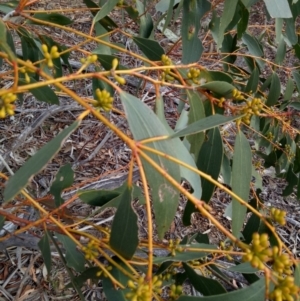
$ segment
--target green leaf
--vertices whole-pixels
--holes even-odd
[[[288,18],[290,19],[285,19],[286,26],[286,30],[285,31],[288,41],[293,45],[297,44],[298,40],[297,33],[296,35],[295,20],[292,18]]]
[[[198,34],[200,27],[200,21],[203,16],[206,12],[210,10],[211,4],[206,0],[196,0],[192,1],[183,1],[183,10],[181,31],[182,41],[182,63],[186,64],[198,61],[202,54],[203,50],[203,46],[201,41],[198,36]]]
[[[278,63],[276,64],[281,65],[283,62],[285,58],[286,52],[286,42],[285,42],[283,37],[282,37],[279,43],[276,54],[275,59],[275,63]]]
[[[118,57],[111,55],[98,54],[98,59],[102,66],[105,70],[111,70],[112,68],[112,62],[116,57],[118,60]],[[117,70],[127,70],[128,68],[124,66],[119,64],[117,67]],[[94,53],[96,53],[95,50]]]
[[[252,158],[251,149],[248,141],[244,134],[240,130],[236,137],[234,149],[233,159],[232,174],[232,191],[245,201],[248,202],[250,187],[251,178],[252,172]],[[233,199],[232,204],[232,231],[235,236],[238,237],[240,236],[240,232],[243,224],[247,208],[241,204],[235,199]]]
[[[126,298],[126,292],[127,294],[129,290],[117,289],[110,279],[107,277],[106,277],[102,279],[102,283],[104,294],[108,301],[128,301],[128,298]]]
[[[10,13],[12,11],[18,6],[19,2],[20,1],[11,1],[1,4],[0,5],[0,11],[4,12],[6,14]]]
[[[144,1],[142,2],[138,0],[136,2],[136,8],[139,13],[140,17],[139,28],[139,36],[143,38],[149,38],[153,30],[153,23],[151,15],[147,12],[147,10],[145,6],[146,2]]]
[[[101,11],[98,11],[93,20],[93,23],[95,23],[107,16],[113,9],[117,4],[120,1],[118,0],[110,0],[105,3],[100,10]]]
[[[295,284],[300,287],[300,263],[298,263],[297,265],[296,263],[294,276],[295,278]]]
[[[67,17],[63,15],[56,13],[47,13],[49,14],[43,13],[37,13],[33,15],[33,18],[44,21],[60,25],[69,25],[73,23],[73,21]],[[40,25],[41,24],[37,21],[27,21],[27,23]]]
[[[253,284],[245,288],[223,294],[212,296],[203,297],[181,296],[176,300],[179,301],[221,301],[219,300],[226,301],[258,301],[265,300],[265,280],[266,279],[262,278],[261,279],[257,281]]]
[[[217,95],[223,96],[225,97],[230,95],[233,89],[235,89],[235,87],[231,84],[227,82],[221,81],[211,81],[213,82],[206,83],[200,86],[200,88],[209,90],[213,92],[219,94]]]
[[[203,100],[199,93],[191,91],[187,91],[188,101],[189,99],[190,108],[188,116],[188,123],[189,125],[195,122],[204,118],[205,118],[205,112],[203,104]],[[201,147],[204,140],[204,132],[200,133],[196,133],[198,134],[188,136],[187,139],[189,142],[191,146],[190,147],[190,152],[197,158]]]
[[[257,215],[252,213],[251,217],[249,218],[245,227],[243,231],[242,232],[244,238],[244,242],[248,244],[250,244],[252,240],[252,237],[253,233],[258,232],[258,231],[260,224],[260,219]]]
[[[138,37],[134,37],[133,40],[139,47],[144,54],[145,54],[147,58],[153,61],[160,61],[163,54],[165,53],[164,50],[157,41],[152,40],[144,38]]]
[[[75,121],[72,125],[62,131],[53,139],[44,146],[32,157],[9,179],[6,185],[4,192],[4,200],[7,201],[11,199],[23,189],[35,174],[42,170],[45,166],[55,155],[59,151],[63,144],[66,138],[80,125],[81,121]]]
[[[280,80],[277,74],[274,72],[272,75],[270,88],[268,96],[266,101],[266,105],[268,106],[272,106],[276,104],[280,95],[281,91],[281,87]]]
[[[72,169],[70,164],[67,164],[59,169],[54,181],[51,186],[49,192],[54,196],[55,202],[56,207],[58,207],[64,203],[64,201],[62,197],[61,196],[61,192],[62,194],[63,190],[69,187],[73,184],[74,178],[74,173]]]
[[[217,48],[219,49],[221,48],[224,37],[224,34],[227,27],[231,22],[232,21],[235,14],[235,11],[238,4],[238,0],[225,0],[224,5],[223,11],[222,15],[220,19],[219,31],[217,43]]]
[[[181,252],[177,251],[175,255],[176,256],[173,256],[157,257],[153,259],[154,264],[160,264],[164,262],[170,261],[181,262],[186,262],[200,259],[206,256],[210,253],[211,253],[211,250],[217,249],[217,247],[213,245],[207,244],[197,243],[199,244],[187,245],[186,247],[190,248],[187,250],[185,249],[185,245],[180,245],[184,250],[185,251]],[[205,250],[206,249],[209,251],[192,251],[193,248],[201,249]]]
[[[40,248],[43,259],[47,269],[48,275],[50,275],[51,269],[51,252],[50,245],[49,234],[47,230],[46,230],[43,236],[39,242],[38,243],[39,248]]]
[[[78,195],[81,200],[86,203],[92,206],[100,206],[100,207],[104,205],[121,194],[120,192],[113,190],[84,190],[86,191],[79,192]]]
[[[120,204],[115,215],[111,229],[110,240],[110,244],[113,249],[119,254],[126,259],[131,259],[134,254],[139,242],[138,237],[138,233],[137,216],[132,207],[131,203],[133,199],[132,192],[132,188],[128,187],[121,196]]]
[[[193,268],[191,268],[188,264],[184,263],[183,262],[183,266],[191,283],[198,292],[199,292],[204,296],[208,296],[221,294],[226,293],[226,291],[224,287],[217,281],[213,279],[209,278],[207,278],[196,273]]]
[[[289,101],[292,97],[292,95],[294,91],[294,84],[293,80],[289,77],[287,82],[286,84],[285,91],[283,99],[285,101]]]
[[[147,180],[152,190],[153,205],[159,238],[162,238],[164,234],[168,229],[172,222],[176,212],[179,198],[179,192],[168,182],[164,176],[157,172],[154,167],[143,159],[142,162],[145,169]],[[139,141],[143,139],[164,135],[168,135],[168,131],[150,108],[134,96],[121,91],[120,95],[127,119],[135,140]],[[178,165],[168,160],[168,159],[149,152],[145,152],[155,163],[168,172],[168,173],[176,182],[180,183],[180,170]],[[148,143],[147,146],[160,151],[171,156],[176,157],[176,148],[172,141],[157,141],[159,142]]]
[[[222,138],[220,133],[219,128],[216,127],[208,131],[206,139],[201,148],[199,155],[197,159],[197,166],[199,170],[209,175],[214,179],[217,180],[220,173],[222,163],[223,155],[223,147]],[[214,191],[215,185],[209,181],[201,177],[202,187],[202,195],[201,199],[208,203],[210,200]]]
[[[6,217],[1,215],[0,216],[0,231],[3,227],[5,222]]]
[[[57,96],[53,90],[48,86],[43,86],[41,87],[30,89],[29,90],[32,94],[37,100],[51,104],[59,104],[59,100]],[[20,85],[25,85],[27,84],[24,80],[20,79],[19,82]],[[31,84],[38,82],[37,81],[31,77],[30,80],[31,80]]]
[[[259,81],[259,69],[255,67],[251,74],[247,83],[247,85],[244,92],[249,93],[251,90],[252,92],[250,93],[256,93]]]
[[[202,192],[200,179],[199,175],[194,172],[183,166],[180,166],[180,173],[181,177],[189,182],[193,190],[193,194],[196,198],[200,199]],[[187,148],[184,144],[184,141],[182,141],[178,138],[172,140],[175,148],[176,148],[176,155],[178,159],[192,167],[197,169],[194,159],[191,155]],[[158,117],[170,134],[174,133],[168,124],[165,118],[164,109],[164,105],[162,97],[156,98],[156,113]],[[190,224],[190,215],[188,215],[185,222],[185,218],[183,218],[184,222],[188,225]],[[187,94],[191,96],[191,94],[197,97],[198,93],[191,92],[187,91]],[[200,104],[202,104],[199,97],[194,98]],[[190,103],[191,107],[190,112],[193,111],[191,101]],[[187,111],[183,110],[181,116]],[[196,141],[200,144],[201,141]],[[194,208],[194,205],[190,206]],[[189,97],[190,101],[192,99]]]
[[[300,76],[299,72],[295,71],[292,71],[292,74],[296,84],[298,91],[299,93],[300,89]]]
[[[228,123],[237,119],[241,117],[239,116],[235,116],[227,117],[222,115],[216,114],[211,116],[210,116],[197,121],[189,125],[185,128],[169,136],[169,138],[182,137],[194,134],[208,130],[221,125],[224,124]]]
[[[259,271],[255,268],[253,268],[249,262],[245,262],[231,267],[227,270],[234,272],[242,273],[246,274],[250,274],[258,272]]]
[[[106,297],[108,301],[128,301],[128,298],[126,298],[126,294],[131,290],[129,289],[120,289],[115,286],[108,277],[103,277],[102,280],[103,289],[105,296]],[[126,287],[128,282],[129,278],[128,276],[123,274],[117,267],[113,266],[111,271],[110,269],[110,274],[118,281]],[[111,258],[120,266],[125,270],[129,272],[130,274],[130,272],[127,266],[122,262],[115,257]]]
[[[202,70],[200,74],[200,77],[204,79],[208,82],[215,82],[213,81],[222,82],[226,82],[230,84],[234,83],[233,82],[233,78],[231,76],[224,72],[219,71],[203,70]]]
[[[84,266],[85,264],[85,258],[83,254],[79,251],[77,249],[75,242],[68,237],[68,236],[56,233],[54,234],[57,238],[63,245],[66,251],[65,259],[66,261],[68,266],[75,269],[75,271],[79,272],[83,272],[85,268]]]
[[[264,0],[265,4],[267,8],[268,12],[272,18],[292,18],[292,15],[289,4],[287,0]]]
[[[118,27],[118,26],[112,19],[107,16],[104,16],[103,18],[99,20],[99,23],[108,31],[114,30],[113,29]],[[99,11],[95,10],[101,8],[97,5],[91,0],[83,0],[84,3],[87,7],[91,9],[91,14],[95,17]]]
[[[245,44],[246,44],[249,51],[251,55],[258,57],[264,57],[264,55],[262,47],[258,40],[250,35],[246,33],[244,33],[242,39]],[[255,60],[262,69],[264,65],[264,63],[263,61],[259,59],[255,59]]]
[[[237,38],[240,39],[246,30],[247,30],[249,18],[249,10],[241,3],[239,3],[240,7],[240,19],[237,25]]]

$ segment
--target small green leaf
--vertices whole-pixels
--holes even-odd
[[[5,222],[6,217],[1,215],[0,216],[0,231],[3,227]]]
[[[289,101],[292,97],[292,95],[294,91],[294,84],[293,80],[289,77],[287,82],[286,84],[285,91],[283,99],[285,101]]]
[[[255,67],[251,74],[247,83],[247,85],[244,92],[249,93],[251,90],[252,92],[250,93],[256,93],[259,81],[259,69]]]
[[[152,15],[147,12],[147,8],[145,6],[146,2],[144,0],[143,2],[138,0],[136,0],[136,8],[140,16],[139,29],[139,36],[143,38],[149,38],[151,35],[154,27],[153,25],[153,21],[151,16]]]
[[[287,0],[264,0],[265,4],[267,8],[268,12],[272,18],[292,18],[292,15],[289,4]]]
[[[117,4],[120,1],[118,0],[109,0],[111,1],[107,1],[101,8],[95,16],[93,20],[93,23],[95,23],[107,16],[113,9]]]
[[[203,50],[203,46],[201,41],[198,36],[198,34],[200,27],[200,21],[203,16],[206,12],[210,10],[211,4],[206,0],[196,0],[194,1],[183,1],[183,10],[181,31],[182,41],[182,63],[186,64],[198,61],[202,54]]]
[[[211,81],[213,82],[206,83],[200,86],[201,89],[206,89],[218,94],[218,95],[223,96],[225,97],[230,95],[233,89],[235,89],[235,87],[231,84],[227,82],[221,81]]]
[[[259,227],[260,223],[260,219],[257,215],[252,213],[251,217],[249,218],[245,227],[242,233],[244,238],[244,242],[248,244],[250,244],[252,240],[252,237],[253,233],[258,232]]]
[[[79,251],[77,249],[75,242],[68,237],[68,236],[56,233],[54,234],[57,238],[63,245],[66,251],[65,259],[68,266],[75,269],[75,271],[79,272],[83,272],[85,268],[84,266],[85,264],[85,258],[83,254]]]
[[[132,207],[131,203],[133,199],[132,192],[132,188],[128,187],[121,196],[120,204],[115,215],[111,229],[110,242],[111,247],[119,254],[126,259],[131,259],[134,254],[136,249],[138,245],[138,233],[137,216]]]
[[[190,110],[188,116],[188,123],[189,125],[195,122],[204,118],[205,118],[205,110],[203,104],[203,99],[199,94],[199,93],[191,91],[186,91],[187,94],[190,106]],[[191,146],[190,147],[190,152],[197,158],[201,147],[204,140],[204,132],[200,132],[202,133],[196,133],[198,134],[188,136],[187,139],[189,142]]]
[[[265,280],[266,279],[262,278],[261,279],[257,281],[251,285],[245,288],[223,294],[212,296],[203,297],[181,296],[176,300],[179,301],[221,301],[219,300],[226,301],[260,301],[265,300]]]
[[[252,172],[252,164],[251,162],[252,158],[251,149],[248,141],[244,134],[240,130],[238,134],[237,133],[234,149],[233,159],[232,174],[232,191],[245,201],[248,202],[250,187],[251,178]],[[235,236],[238,237],[240,236],[240,232],[243,224],[247,208],[241,204],[235,199],[233,199],[232,204],[232,231]]]
[[[249,51],[251,55],[258,57],[264,57],[264,55],[262,47],[258,40],[254,37],[246,33],[244,33],[242,39],[245,44],[246,44]],[[263,61],[259,59],[255,59],[258,64],[262,69],[264,65],[264,63]]]
[[[281,65],[283,62],[285,58],[286,52],[286,42],[285,42],[283,37],[282,37],[279,43],[276,54],[275,59],[275,63],[278,63],[276,64]]]
[[[227,292],[226,291],[224,287],[216,280],[202,276],[196,273],[193,268],[191,268],[188,264],[184,263],[183,262],[183,266],[191,283],[197,291],[201,293],[203,296],[207,296],[223,294]]]
[[[51,186],[49,192],[54,196],[55,202],[56,207],[58,207],[64,203],[64,201],[62,197],[61,196],[61,192],[62,194],[63,190],[69,187],[73,184],[74,178],[74,173],[72,169],[70,164],[67,164],[59,169],[54,181]]]
[[[99,22],[107,31],[110,31],[119,26],[110,18],[106,15],[101,20],[100,18]],[[84,4],[89,8],[91,9],[91,14],[95,17],[99,11],[100,7],[97,5],[91,0],[83,0]]]
[[[86,203],[93,206],[100,206],[100,207],[104,205],[113,199],[120,195],[120,192],[112,190],[84,190],[86,191],[79,192],[78,195],[81,200]]]
[[[10,13],[12,11],[18,6],[19,2],[20,1],[10,1],[3,4],[0,4],[0,11],[4,12],[6,14]]]
[[[200,77],[204,79],[206,79],[207,82],[215,82],[213,81],[222,82],[226,82],[230,84],[234,83],[233,82],[233,78],[231,76],[224,72],[219,71],[203,70],[202,70],[200,74]]]
[[[281,87],[280,80],[277,74],[274,72],[272,75],[270,88],[266,103],[267,106],[272,106],[276,104],[280,95],[281,91]]]
[[[47,230],[46,230],[43,236],[39,242],[38,243],[39,248],[40,248],[43,259],[47,269],[48,275],[50,275],[51,269],[51,252],[50,245],[49,234]]]
[[[75,121],[72,125],[65,129],[61,132],[53,139],[44,146],[32,157],[9,179],[6,185],[4,192],[4,200],[7,201],[11,199],[23,189],[35,174],[42,170],[45,166],[55,155],[59,151],[62,146],[65,139],[80,125],[81,121]]]
[[[246,274],[250,274],[258,272],[259,271],[255,268],[253,268],[249,262],[245,262],[231,267],[228,269],[229,271],[241,273]]]
[[[298,91],[299,93],[300,89],[300,75],[298,71],[292,71],[292,73],[294,80],[295,80]]]
[[[220,173],[222,163],[223,155],[223,146],[222,139],[219,128],[216,127],[208,131],[206,139],[202,146],[202,147],[197,158],[197,166],[199,170],[209,175],[216,181]],[[209,181],[201,177],[202,187],[202,195],[201,199],[208,203],[210,200],[214,191],[215,185]]]
[[[60,25],[69,25],[73,23],[73,21],[67,17],[63,15],[56,13],[47,13],[49,14],[43,13],[37,13],[33,15],[33,18],[44,21]],[[35,24],[41,24],[37,21],[29,21],[26,23]]]
[[[145,54],[147,58],[153,61],[160,61],[163,54],[165,53],[164,50],[157,41],[152,40],[144,38],[138,37],[134,37],[133,40],[139,47],[144,54]]]
[[[119,59],[115,56],[111,55],[98,54],[98,59],[102,66],[105,70],[111,70],[112,68],[112,62],[115,58]],[[117,67],[117,70],[127,70],[128,68],[124,66],[119,64]],[[96,51],[93,52],[96,53]]]
[[[211,116],[210,116],[197,121],[189,125],[185,128],[169,136],[169,138],[182,137],[194,134],[208,130],[213,128],[230,122],[240,118],[240,116],[236,116],[228,117],[222,115],[216,114]]]
[[[235,14],[236,8],[238,4],[238,0],[225,0],[224,5],[223,11],[222,15],[220,19],[219,32],[217,42],[217,48],[219,49],[221,48],[224,37],[224,34],[227,27],[231,22],[232,21]]]
[[[154,264],[160,264],[164,262],[170,261],[181,262],[186,262],[200,259],[206,256],[210,253],[211,253],[211,250],[217,249],[217,247],[213,245],[207,244],[197,243],[199,244],[188,245],[189,250],[185,250],[185,249],[185,245],[180,245],[184,250],[184,251],[181,252],[177,251],[175,255],[176,256],[157,257],[153,260]],[[193,248],[201,249],[203,250],[207,249],[208,251],[207,252],[203,251],[192,251]]]
[[[300,263],[298,263],[297,265],[296,263],[295,272],[295,276],[294,274],[295,280],[295,284],[300,287]]]

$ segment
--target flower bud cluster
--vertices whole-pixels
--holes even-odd
[[[194,84],[198,84],[200,83],[199,79],[200,73],[200,69],[192,68],[191,67],[188,73],[187,72],[187,77],[192,80]]]
[[[95,107],[98,107],[104,110],[105,111],[109,111],[112,109],[113,105],[113,100],[114,100],[110,93],[106,90],[105,89],[101,91],[100,89],[96,89],[95,93],[96,93],[97,100],[96,100],[93,102],[92,102]]]
[[[29,67],[25,66],[21,68],[20,67],[20,72],[24,74],[26,83],[30,83],[30,78],[28,73],[30,73],[34,72],[34,69],[33,69]],[[28,60],[26,62],[31,65],[33,66],[32,62]]]
[[[272,252],[273,250],[273,260],[272,269],[280,275],[284,274],[289,275],[290,275],[293,273],[291,268],[292,268],[293,263],[288,254],[279,254],[279,248],[276,246],[274,246]]]
[[[171,239],[169,241],[169,247],[171,251],[171,255],[174,256],[176,255],[176,251],[182,252],[184,247],[180,246],[180,240],[179,238],[174,241],[173,239]]]
[[[163,81],[167,81],[170,82],[174,81],[175,78],[170,74],[171,72],[171,68],[167,68],[169,67],[165,68],[161,75]],[[172,61],[167,55],[163,54],[161,58],[161,59],[163,66],[170,66],[172,65]]]
[[[135,282],[131,280],[128,281],[127,285],[131,290],[130,292],[126,294],[126,298],[132,301],[146,301],[151,299],[152,293],[150,289],[149,283],[146,282],[144,277],[140,277],[137,281],[138,282]],[[152,280],[152,291],[160,294],[162,291],[162,284],[163,284],[162,280],[160,276],[154,276]]]
[[[85,253],[85,257],[87,260],[91,260],[95,259],[98,255],[99,254],[97,249],[98,245],[96,241],[92,239],[92,241],[91,239],[87,245],[87,246],[82,247],[82,251]]]
[[[295,280],[293,276],[288,276],[284,278],[279,278],[277,283],[273,291],[269,294],[269,298],[270,300],[279,301],[294,301],[297,296],[299,296],[299,287],[295,284]]]
[[[254,233],[252,237],[252,244],[249,249],[246,250],[246,254],[243,256],[243,260],[251,263],[251,264],[254,268],[258,268],[259,270],[264,269],[265,265],[263,264],[269,261],[270,261],[272,254],[272,249],[268,246],[270,246],[268,235],[264,233],[260,235],[259,233]]]
[[[285,219],[286,215],[286,211],[278,209],[279,208],[272,208],[270,209],[271,217],[271,218],[279,224],[283,226],[284,224],[285,226],[286,221]]]
[[[246,115],[244,117],[243,115],[242,121],[246,124],[250,124],[250,122],[252,115],[259,115],[262,108],[263,108],[263,104],[260,98],[253,98],[252,101],[247,101],[247,106],[242,109],[242,113]]]
[[[45,58],[46,60],[47,65],[49,68],[53,68],[54,67],[53,60],[60,57],[60,55],[58,51],[58,47],[54,45],[55,46],[52,46],[50,51],[49,53],[48,46],[45,44],[42,45],[42,50]]]
[[[9,115],[11,116],[14,115],[15,106],[13,103],[17,98],[18,97],[14,94],[12,93],[9,93],[2,95],[0,99],[0,119],[2,119]]]
[[[232,96],[234,100],[240,101],[244,100],[244,97],[239,90],[235,89],[233,89],[232,92]]]
[[[170,287],[170,297],[172,300],[176,300],[182,293],[183,291],[183,287],[181,285],[177,285],[177,286],[174,284],[173,283]]]

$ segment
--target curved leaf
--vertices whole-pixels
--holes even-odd
[[[122,195],[121,194],[120,204],[115,215],[111,229],[110,240],[110,244],[113,249],[119,254],[126,259],[131,259],[134,254],[139,242],[138,237],[138,233],[137,216],[132,207],[131,203],[133,199],[132,192],[132,188],[126,187],[126,188]]]
[[[53,139],[44,146],[22,166],[8,181],[5,188],[4,193],[4,200],[8,201],[11,199],[25,187],[32,177],[44,168],[45,166],[54,156],[61,148],[65,139],[80,125],[81,121],[75,121],[72,125],[65,129],[61,132]]]
[[[144,38],[138,37],[134,37],[133,40],[139,47],[144,54],[145,54],[147,58],[153,61],[160,61],[163,54],[165,53],[163,49],[157,41],[152,40]]]
[[[232,174],[232,191],[244,200],[248,202],[252,172],[252,165],[251,161],[252,157],[251,150],[249,143],[242,131],[239,131],[238,135],[237,133],[234,149],[233,159]],[[232,231],[235,236],[238,237],[240,236],[240,232],[246,215],[247,208],[238,202],[237,200],[233,199],[232,204]]]
[[[261,279],[257,281],[251,285],[243,289],[238,290],[224,294],[217,295],[213,296],[201,297],[181,296],[176,300],[179,301],[221,301],[219,300],[226,301],[260,301],[265,300],[265,280],[266,279],[262,278]]]
[[[37,13],[33,15],[34,18],[40,20],[56,24],[61,25],[69,25],[73,23],[73,21],[67,17],[63,15],[56,13],[48,13],[50,14],[42,13]],[[37,21],[32,21],[30,22],[27,23],[37,24],[41,24]]]
[[[170,226],[176,212],[179,199],[179,192],[166,180],[164,176],[158,173],[155,168],[146,161],[142,160],[146,173],[147,180],[152,190],[153,205],[158,232],[161,239]],[[157,136],[168,135],[168,131],[150,108],[149,108],[137,98],[125,92],[121,92],[120,95],[123,106],[128,120],[129,126],[136,141]],[[147,155],[154,161],[179,183],[180,181],[180,170],[178,165],[160,156],[147,152]],[[147,144],[148,146],[170,155],[176,157],[176,147],[172,141],[160,141]]]

